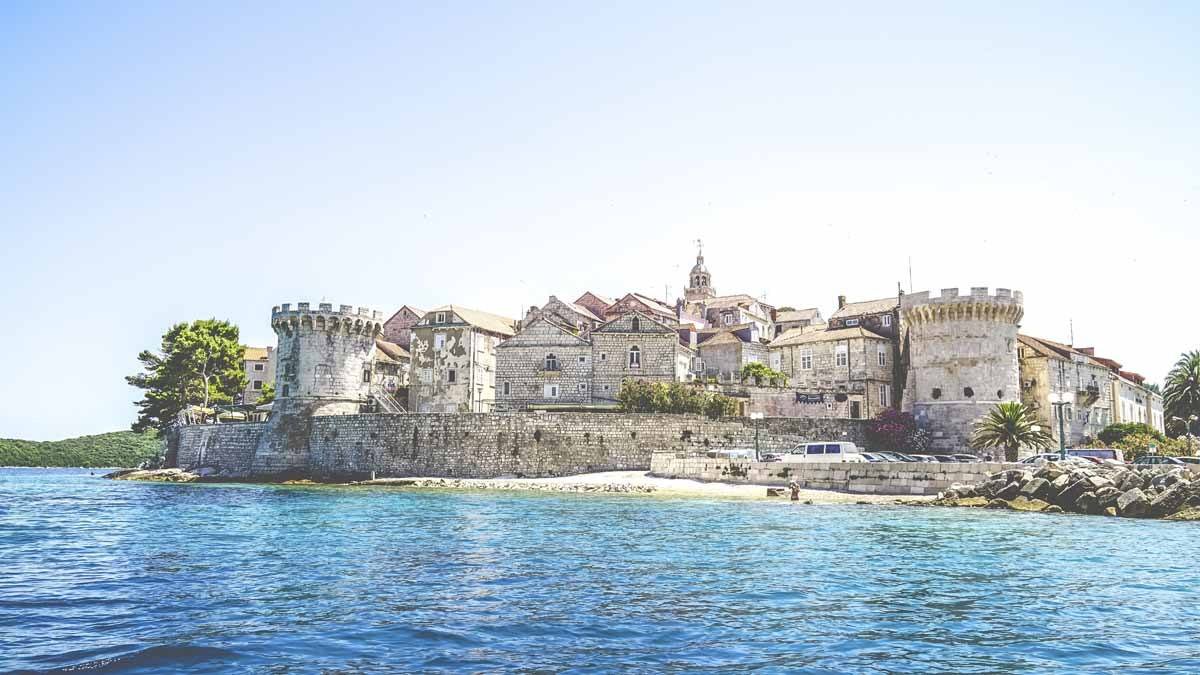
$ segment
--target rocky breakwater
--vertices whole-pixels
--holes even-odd
[[[1115,464],[1096,465],[1082,460],[1061,462],[1050,462],[1027,469],[1012,469],[991,474],[986,481],[968,486],[955,486],[939,495],[930,505],[983,507],[1052,513],[1066,512],[1138,518],[1161,518],[1177,520],[1200,520],[1200,478],[1184,467],[1168,469],[1133,467]]]

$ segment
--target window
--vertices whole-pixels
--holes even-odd
[[[425,368],[420,370],[420,379],[423,384],[432,384],[432,369],[428,368]]]
[[[284,384],[286,385],[283,385],[281,397],[288,397],[289,395],[289,385]]]
[[[546,356],[544,360],[546,371],[556,371],[560,370],[558,360],[555,354],[551,353]]]
[[[848,327],[852,327],[859,326],[860,320],[856,318],[852,319],[847,319],[844,324]]]
[[[363,372],[362,381],[365,383],[371,383],[371,371],[368,369],[364,369]]]
[[[559,397],[559,384],[545,384],[544,387],[544,397],[547,398],[555,398],[555,399]]]
[[[777,351],[770,354],[770,367],[777,371],[781,369],[781,353]]]
[[[825,445],[808,445],[806,451],[806,455],[812,455],[825,454]]]
[[[436,334],[434,337],[434,348],[437,350],[443,350],[445,343],[445,334]]]
[[[263,386],[263,381],[259,380],[254,380],[252,383],[252,389],[257,391],[258,390],[262,390]]]
[[[640,368],[641,362],[641,353],[638,346],[632,346],[629,351],[629,359],[628,363],[630,368]]]
[[[731,314],[725,314],[723,317],[724,325],[728,326],[733,325],[734,321],[734,316]]]
[[[259,372],[263,371],[265,367],[264,364],[260,363],[257,363],[253,364],[253,370]]]
[[[813,366],[813,358],[811,348],[805,348],[800,351],[800,366],[801,370],[812,370]]]
[[[890,387],[886,384],[879,384],[879,405],[886,407],[890,405]]]
[[[878,351],[878,365],[882,367],[882,366],[886,366],[887,362],[886,352],[886,348],[883,346],[879,346]]]
[[[582,393],[586,393],[588,389],[588,385],[586,382],[582,382],[578,384],[578,391]]]
[[[881,317],[881,325],[884,327],[890,327],[892,324],[892,317],[890,314],[886,314]]]
[[[511,383],[506,381],[502,383],[502,393],[506,396],[511,395]]]
[[[841,454],[841,449],[840,444],[825,444],[825,454]]]
[[[437,312],[435,318],[435,323],[441,324],[446,322],[446,312]]]
[[[604,391],[609,391],[610,389],[610,385],[606,385],[608,384],[602,386]]]
[[[578,362],[582,364],[582,363],[586,363],[586,356],[579,356],[578,358]]]
[[[606,353],[600,353],[599,356],[601,361],[606,361],[606,357],[607,357]]]
[[[640,332],[640,320],[638,317],[634,317],[631,321],[631,332]]]
[[[452,384],[457,382],[457,375],[456,370],[450,369],[446,371],[446,382]]]
[[[836,347],[835,362],[835,366],[848,366],[848,346],[844,345],[839,345]]]

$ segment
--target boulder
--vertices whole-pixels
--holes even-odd
[[[1019,494],[1017,497],[1009,501],[1009,508],[1020,511],[1042,512],[1051,506],[1049,503],[1040,499],[1031,499]]]
[[[1118,500],[1122,493],[1118,488],[1110,486],[1099,488],[1095,493],[1101,510],[1116,506]]]
[[[1152,517],[1164,517],[1172,514],[1182,509],[1189,495],[1187,485],[1176,483],[1155,497],[1151,502],[1149,512]]]
[[[1115,506],[1110,506],[1104,509],[1104,515],[1115,517],[1117,516],[1117,510]]]
[[[1006,509],[1010,508],[1009,502],[1005,500],[1001,499],[992,499],[986,504],[986,508],[991,509]]]
[[[1166,520],[1179,521],[1193,521],[1200,520],[1200,508],[1187,508],[1170,515],[1166,517]]]
[[[1091,486],[1086,476],[1075,480],[1071,483],[1056,496],[1054,502],[1065,510],[1072,511],[1078,511],[1077,504],[1080,496],[1086,492],[1090,491]]]
[[[1050,482],[1044,478],[1035,477],[1024,484],[1019,491],[1020,495],[1030,499],[1044,500],[1050,494]]]
[[[1036,478],[1041,478],[1051,482],[1067,472],[1056,463],[1052,462],[1047,462],[1034,474]]]
[[[1043,510],[1043,513],[1064,513],[1063,509],[1059,506],[1054,504],[1052,504]]]
[[[992,479],[977,487],[977,495],[987,498],[993,497],[1008,484],[1002,479]]]
[[[1076,510],[1081,513],[1096,515],[1102,511],[1096,493],[1091,491],[1087,491],[1080,495],[1076,502]]]
[[[1102,488],[1113,486],[1112,481],[1107,478],[1100,476],[1089,476],[1087,479],[1093,491],[1096,491]]]
[[[1068,487],[1071,481],[1069,474],[1064,473],[1051,481],[1050,486],[1051,490],[1051,494],[1056,496]]]
[[[1117,474],[1118,480],[1115,479],[1116,487],[1123,492],[1136,488],[1140,488],[1144,487],[1144,482],[1140,474],[1136,471],[1124,471]]]
[[[1146,514],[1150,506],[1150,501],[1142,490],[1138,488],[1134,488],[1123,493],[1118,500],[1117,505],[1117,510],[1120,515],[1126,517],[1140,517]]]
[[[989,500],[985,498],[977,496],[967,497],[958,499],[952,504],[953,506],[968,507],[983,507],[988,506]]]
[[[1021,485],[1016,481],[1014,481],[1009,483],[995,494],[993,498],[1007,501],[1015,498],[1020,493]]]

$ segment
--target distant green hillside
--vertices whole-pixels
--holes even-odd
[[[129,431],[119,431],[110,433],[46,442],[6,439],[0,439],[0,466],[104,467],[133,467],[159,453],[160,441],[154,432],[140,433]]]

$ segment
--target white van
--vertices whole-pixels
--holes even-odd
[[[868,461],[860,452],[856,445],[850,442],[822,442],[801,444],[780,458],[780,462],[800,462],[804,463],[825,462],[836,463],[840,462],[859,463],[864,463]]]

